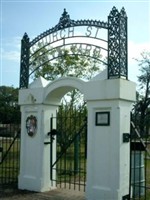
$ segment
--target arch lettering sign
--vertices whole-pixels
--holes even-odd
[[[32,74],[46,63],[51,61],[57,58],[62,56],[62,49],[66,47],[69,51],[70,56],[76,54],[96,59],[103,63],[107,66],[108,72],[108,79],[113,78],[122,78],[128,79],[127,52],[127,16],[124,8],[122,8],[120,12],[114,7],[113,7],[108,17],[108,21],[106,22],[101,21],[97,20],[72,20],[69,15],[65,9],[57,25],[44,32],[35,38],[31,42],[26,32],[24,35],[21,42],[21,54],[20,77],[20,88],[28,88],[29,79]],[[49,56],[45,59],[41,59],[41,63],[33,69],[32,66],[33,62],[37,59],[37,57],[43,56],[49,52]]]

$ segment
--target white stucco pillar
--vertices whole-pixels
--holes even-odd
[[[20,90],[19,97],[19,103],[21,106],[22,119],[21,120],[21,155],[20,164],[19,185],[19,189],[23,189],[40,192],[43,191],[47,191],[56,186],[50,181],[50,144],[47,143],[50,142],[50,136],[47,135],[50,130],[50,119],[51,115],[56,113],[57,105],[47,105],[43,103],[44,94],[44,90],[41,86],[41,88],[36,88],[26,89]],[[32,136],[28,135],[26,125],[27,119],[32,116],[36,117],[37,123],[36,134]],[[53,147],[53,154],[56,155],[56,149],[54,144]]]
[[[50,136],[47,135],[50,130],[50,119],[51,115],[56,116],[56,111],[59,105],[61,99],[65,93],[71,91],[74,87],[82,91],[84,82],[76,78],[68,78],[64,77],[52,82],[47,82],[44,78],[40,77],[30,84],[28,89],[21,89],[19,92],[19,104],[21,107],[21,114],[22,112],[21,121],[21,153],[20,165],[19,184],[19,188],[38,192],[47,191],[56,187],[56,182],[51,181],[50,167],[51,159],[53,164],[56,160],[56,140],[53,141],[52,158],[51,157],[51,150],[49,142],[50,142]],[[36,132],[32,137],[32,134],[28,134],[27,124],[30,128],[30,123],[26,123],[32,118],[36,119],[37,123]],[[56,176],[56,170],[52,170],[53,180],[55,180]],[[53,129],[55,129],[56,121],[53,121]]]
[[[129,142],[125,143],[123,141],[123,133],[130,133],[130,116],[131,106],[135,98],[135,84],[129,81],[121,79],[116,79],[112,80],[99,80],[93,81],[86,83],[85,90],[85,100],[87,101],[88,115],[88,142],[87,165],[87,177],[86,196],[87,200],[122,200],[122,197],[129,194],[129,162],[130,158],[129,151]],[[110,118],[107,125],[107,117],[110,116]],[[96,122],[96,116],[98,116],[97,119],[97,125]]]

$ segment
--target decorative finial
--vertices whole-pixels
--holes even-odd
[[[63,17],[67,16],[67,13],[65,8],[64,7],[64,11],[62,15]]]
[[[127,17],[127,15],[124,7],[123,6],[120,12],[121,16],[123,17]]]
[[[29,38],[27,33],[25,32],[22,39],[25,41],[29,41]]]
[[[113,17],[118,15],[119,13],[118,9],[114,6],[110,12],[109,17]]]
[[[67,11],[66,10],[65,8],[64,11],[61,18],[60,18],[59,22],[59,26],[64,27],[64,28],[68,26],[69,25],[71,20],[70,21],[70,17]]]

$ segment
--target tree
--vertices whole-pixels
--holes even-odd
[[[0,86],[0,123],[6,124],[11,123],[20,123],[20,109],[17,102],[18,102],[18,88],[11,87],[5,86]]]
[[[87,57],[83,55],[79,55],[76,47],[72,47],[69,49],[63,48],[59,48],[59,54],[57,48],[47,50],[46,47],[42,47],[43,45],[42,43],[38,43],[37,50],[34,54],[31,61],[32,65],[31,71],[34,71],[33,78],[33,79],[38,77],[41,76],[48,80],[52,81],[57,79],[63,76],[68,76],[82,78],[88,80],[90,79],[102,69],[100,69],[101,63],[96,58],[94,59]],[[83,52],[87,50],[82,49]],[[56,53],[57,51],[57,55],[55,58]],[[54,58],[52,59],[49,58]]]
[[[39,77],[40,76],[44,77],[45,79],[53,81],[63,76],[63,77],[67,76],[73,77],[77,77],[86,80],[90,80],[90,79],[101,71],[102,65],[100,61],[95,57],[95,59],[90,58],[83,55],[79,55],[76,47],[72,47],[69,49],[59,48],[59,52],[57,48],[56,48],[48,50],[45,46],[43,49],[43,45],[42,43],[38,43],[37,49],[34,54],[32,58],[31,63],[32,68],[31,71],[34,71],[32,78],[34,79]],[[63,102],[66,104],[67,103],[71,106],[79,103],[78,99],[79,100],[83,98],[81,94],[76,89],[71,92],[70,92],[63,98]],[[54,59],[49,59],[56,55],[57,54],[56,58]],[[86,51],[83,48],[82,51]],[[70,99],[69,103],[68,99]]]
[[[149,133],[148,132],[148,130],[150,126],[150,52],[144,52],[142,53],[141,54],[141,58],[137,60],[140,67],[140,71],[141,73],[138,77],[138,78],[140,89],[139,93],[138,91],[137,94],[137,101],[135,105],[134,112],[135,122],[138,127],[141,134],[141,135]]]

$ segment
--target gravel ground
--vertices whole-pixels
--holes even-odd
[[[86,193],[75,190],[63,189],[58,189],[47,192],[39,193],[26,191],[22,190],[10,189],[6,189],[4,190],[0,190],[0,199],[5,200],[85,200],[85,194]]]

